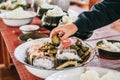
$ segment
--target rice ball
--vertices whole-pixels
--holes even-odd
[[[90,70],[88,71],[87,71],[80,76],[80,80],[100,80],[99,75],[96,71]]]
[[[50,10],[47,11],[47,16],[62,16],[67,14],[64,12],[63,11],[60,7],[56,6],[54,6],[54,9]]]
[[[47,3],[45,3],[41,5],[41,8],[50,9],[54,7],[54,6]]]
[[[39,67],[41,67],[47,69],[52,69],[54,66],[54,59],[49,57],[44,57],[42,58],[34,59],[33,61],[33,65]]]
[[[103,75],[100,79],[101,80],[120,80],[120,74],[115,73],[111,72],[106,73],[108,74]]]

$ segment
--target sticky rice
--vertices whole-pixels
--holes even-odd
[[[104,47],[104,50],[115,52],[120,52],[120,43],[118,42],[113,43],[106,41],[108,40],[103,39],[102,41],[103,43],[98,46],[100,46]]]
[[[49,57],[44,57],[42,58],[34,59],[33,61],[33,65],[39,67],[41,67],[47,69],[52,69],[54,66],[54,59]]]
[[[50,9],[54,7],[54,5],[51,5],[47,3],[45,3],[41,5],[41,8]]]
[[[94,70],[89,70],[84,73],[82,75],[81,73],[80,80],[120,80],[120,74],[119,73],[115,73],[111,71],[108,71],[107,73],[100,75],[101,74]]]
[[[55,5],[54,9],[50,10],[47,11],[47,16],[62,16],[66,14],[64,11],[63,13],[63,11],[60,7],[56,6]]]
[[[24,11],[23,8],[20,7],[10,12],[6,12],[3,16],[5,18],[20,19],[18,18],[27,18],[32,17],[36,15],[36,13],[28,11]]]
[[[99,80],[100,78],[99,79],[99,75],[96,71],[92,70],[88,70],[90,71],[87,71],[80,76],[80,80]]]
[[[62,17],[62,23],[65,24],[74,22],[77,18],[77,16],[68,16],[66,15]]]
[[[68,50],[64,51],[66,50],[62,51],[58,50],[58,53],[56,55],[57,59],[65,60],[69,59],[76,60],[80,60],[82,59],[78,56],[76,51],[72,49],[70,50]]]

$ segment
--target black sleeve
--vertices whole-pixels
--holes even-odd
[[[89,11],[84,12],[79,15],[77,20],[74,22],[73,23],[78,27],[78,31],[80,34],[86,32],[92,31],[96,29],[111,23],[112,22],[120,18],[120,9],[119,11],[120,5],[120,0],[106,0],[102,1],[103,2],[97,4],[93,6],[91,10]]]

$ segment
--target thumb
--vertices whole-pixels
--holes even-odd
[[[69,36],[69,34],[64,34],[61,38],[61,40],[67,39]]]

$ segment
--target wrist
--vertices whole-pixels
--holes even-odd
[[[74,24],[72,22],[71,26],[72,24],[72,28],[76,33],[78,31],[78,27]]]

